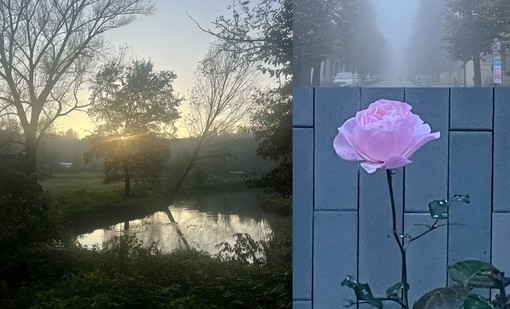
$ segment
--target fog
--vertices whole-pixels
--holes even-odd
[[[324,0],[314,1],[316,8],[310,9],[310,0],[294,0],[294,86],[379,86],[383,87],[484,86],[506,85],[505,68],[499,68],[503,71],[501,85],[494,80],[493,57],[493,41],[496,37],[503,42],[508,42],[508,36],[510,32],[509,19],[504,12],[510,12],[510,5],[505,2],[455,2],[444,0],[336,0],[334,5]],[[346,83],[334,78],[339,72],[351,72],[354,76],[352,80]],[[504,65],[507,45],[503,43],[501,51]]]

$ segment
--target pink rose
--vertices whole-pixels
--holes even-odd
[[[339,128],[339,132],[335,138],[333,143],[336,153],[345,160],[362,161],[361,166],[369,173],[375,172],[377,168],[388,169],[395,169],[406,165],[411,162],[408,158],[417,150],[426,143],[441,136],[439,132],[431,133],[431,128],[418,116],[411,112],[412,107],[406,103],[382,99],[371,104],[367,109],[357,112],[355,117],[349,119]]]

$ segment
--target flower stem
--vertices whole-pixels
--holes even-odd
[[[400,238],[397,232],[396,213],[396,209],[393,190],[392,181],[392,170],[388,169],[387,168],[386,172],[389,190],[391,203],[392,215],[392,229],[395,240],[397,242],[401,256],[401,266],[402,264],[401,272],[403,287],[403,295],[402,304],[401,304],[403,308],[408,309],[408,293],[407,270],[406,253],[406,249],[403,244],[404,240]]]

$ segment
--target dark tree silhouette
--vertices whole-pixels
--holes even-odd
[[[172,136],[175,131],[174,122],[180,117],[176,108],[182,100],[175,95],[172,84],[177,75],[170,71],[163,71],[157,72],[153,70],[153,64],[149,61],[133,61],[128,67],[117,61],[111,61],[100,70],[94,81],[92,91],[92,107],[88,110],[91,117],[97,121],[97,126],[94,134],[90,137],[92,148],[84,157],[89,161],[95,158],[104,158],[105,178],[106,183],[124,179],[126,196],[130,195],[130,184],[132,179],[145,180],[157,180],[169,154],[169,143],[164,137]]]
[[[106,31],[124,26],[132,22],[138,15],[151,15],[154,9],[149,0],[71,0],[65,1],[43,0],[0,0],[0,7],[0,87],[0,116],[12,114],[17,117],[23,130],[26,153],[26,174],[33,174],[37,169],[36,150],[43,134],[57,118],[88,105],[79,101],[78,94],[88,74],[94,68],[93,59],[107,47],[102,37]]]
[[[262,0],[259,4],[252,6],[251,2],[242,0],[234,3],[230,8],[232,12],[230,17],[220,16],[213,23],[215,30],[200,28],[219,39],[216,45],[220,50],[229,51],[234,51],[245,60],[257,64],[262,73],[268,73],[276,82],[277,86],[267,92],[258,92],[256,102],[259,108],[252,119],[252,132],[259,142],[257,153],[264,157],[274,158],[277,162],[273,170],[266,174],[250,180],[248,184],[261,187],[267,190],[280,192],[280,190],[271,187],[276,184],[286,186],[282,192],[283,196],[288,196],[292,189],[291,181],[292,163],[288,158],[292,157],[291,148],[279,145],[280,141],[286,145],[291,143],[292,135],[290,114],[292,109],[291,98],[291,78],[293,71],[292,59],[293,39],[293,0]],[[283,152],[268,156],[267,149],[277,149]],[[277,123],[270,123],[265,119],[279,119]],[[264,97],[272,98],[265,102]],[[278,135],[280,138],[271,138]]]
[[[293,27],[294,45],[293,49],[294,61],[294,76],[293,80],[294,86],[320,86],[320,69],[321,61],[330,58],[339,58],[347,49],[354,33],[354,23],[356,16],[356,0],[339,0],[335,1],[321,0],[293,0],[293,14],[294,20]],[[313,74],[311,77],[311,70],[313,67]]]
[[[258,71],[251,62],[246,62],[234,52],[218,50],[218,48],[213,46],[195,72],[190,101],[190,111],[186,122],[192,144],[189,152],[185,156],[185,162],[183,172],[176,180],[172,191],[172,195],[176,193],[184,183],[190,172],[198,161],[215,156],[223,155],[222,151],[211,147],[212,140],[224,133],[234,133],[254,108],[252,96],[256,88]]]

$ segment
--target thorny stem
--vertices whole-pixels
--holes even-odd
[[[401,305],[403,308],[408,309],[408,296],[407,289],[408,285],[407,276],[406,248],[404,248],[403,244],[404,240],[401,241],[397,232],[396,215],[396,209],[393,190],[392,181],[392,170],[387,168],[386,172],[389,190],[391,203],[392,215],[392,229],[394,237],[398,245],[400,251],[401,257],[402,266],[401,271],[403,287],[403,297]]]

